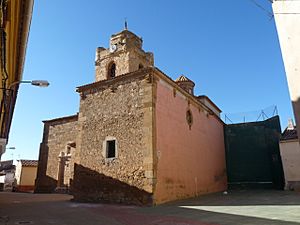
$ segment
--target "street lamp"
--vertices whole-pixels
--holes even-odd
[[[10,83],[6,89],[5,85],[2,87],[0,87],[0,90],[3,90],[2,96],[0,93],[0,158],[1,160],[1,156],[5,150],[5,148],[8,136],[15,104],[17,93],[18,91],[15,86],[21,83],[28,83],[35,86],[43,87],[47,87],[49,86],[49,82],[45,80],[19,80],[21,81],[17,81]]]
[[[28,81],[24,80],[26,81],[18,81],[14,82],[9,85],[8,89],[10,89],[14,86],[21,83],[30,83],[32,85],[42,87],[47,87],[49,86],[49,82],[45,80],[34,80]]]
[[[7,150],[14,150],[17,148],[13,147],[3,147],[6,146],[6,141],[6,139],[3,139],[2,138],[2,143],[3,141],[4,140],[5,141],[4,144],[3,142],[0,148],[0,158],[1,160],[1,155],[7,152],[5,151]],[[12,159],[13,157],[13,152],[12,154]]]
[[[6,147],[6,150],[15,150],[16,149],[13,145],[12,147]],[[11,153],[11,157],[13,161],[14,159],[14,155],[13,151]],[[4,153],[5,153],[5,152],[4,151]]]

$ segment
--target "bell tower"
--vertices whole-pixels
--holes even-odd
[[[143,43],[142,39],[133,33],[129,31],[125,28],[124,30],[116,34],[113,34],[110,39],[110,47],[107,49],[103,47],[98,47],[96,51],[95,68],[95,75],[96,81],[99,81],[108,79],[112,79],[120,75],[136,71],[142,68],[154,65],[154,60],[153,53],[149,52],[145,52],[142,48]]]

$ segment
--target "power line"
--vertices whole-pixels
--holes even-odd
[[[273,19],[274,16],[273,13],[272,13],[261,5],[261,4],[258,3],[254,0],[250,0],[251,2],[267,14],[270,19]],[[270,0],[268,1],[272,2]]]

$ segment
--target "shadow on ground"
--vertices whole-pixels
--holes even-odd
[[[166,216],[179,216],[187,219],[198,220],[214,224],[230,225],[235,224],[249,224],[253,225],[257,224],[266,225],[270,224],[275,225],[293,225],[300,224],[300,194],[295,192],[290,192],[270,190],[264,190],[238,191],[236,190],[226,195],[219,193],[199,197],[195,199],[191,199],[174,202],[156,207],[152,209],[139,209],[145,213],[158,215],[162,213]]]
[[[4,219],[9,218],[8,225],[17,224],[20,222],[32,221],[32,224],[47,225],[45,224],[88,225],[102,224],[109,225],[218,225],[280,225],[296,225],[300,224],[300,194],[295,192],[289,192],[269,190],[264,190],[260,191],[238,191],[230,192],[226,195],[220,193],[203,196],[193,199],[183,200],[153,207],[143,207],[114,204],[98,204],[78,203],[70,201],[72,196],[55,194],[36,194],[14,193],[0,193],[0,217]],[[0,219],[0,223],[5,224]]]

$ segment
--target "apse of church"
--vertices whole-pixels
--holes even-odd
[[[154,66],[154,58],[152,53],[143,51],[142,45],[144,40],[126,29],[121,32],[111,36],[109,48],[100,47],[96,49],[95,70],[96,82],[76,88],[80,98],[79,114],[73,116],[44,121],[44,134],[40,149],[40,153],[38,175],[36,183],[36,192],[50,192],[66,190],[73,195],[75,200],[84,201],[100,201],[121,202],[139,204],[157,204],[178,199],[196,196],[200,194],[226,190],[226,178],[225,153],[223,130],[223,123],[219,117],[221,110],[206,96],[194,96],[194,89],[195,83],[182,74],[175,82],[160,70]]]

